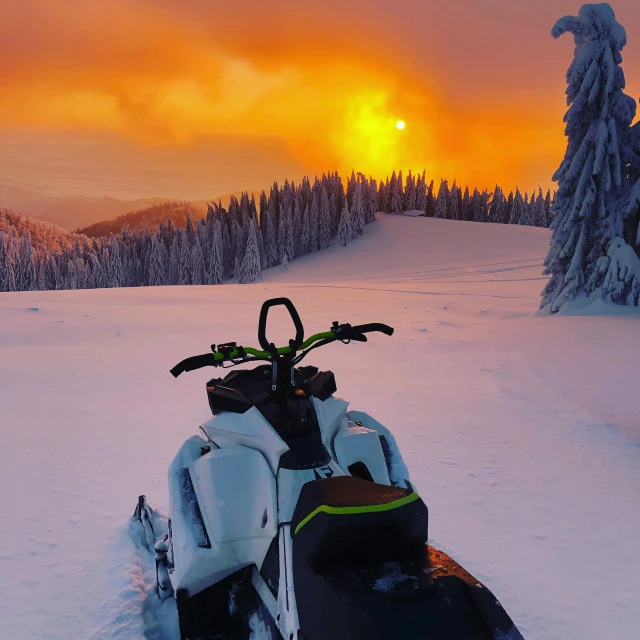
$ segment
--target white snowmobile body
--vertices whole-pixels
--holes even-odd
[[[290,449],[255,406],[242,414],[222,412],[200,425],[202,436],[195,436],[187,440],[176,455],[169,471],[171,532],[168,563],[170,580],[174,591],[192,597],[214,584],[246,567],[262,567],[269,547],[280,531],[281,575],[288,578],[282,588],[293,582],[293,576],[287,575],[286,566],[292,566],[290,524],[303,484],[322,478],[350,475],[349,468],[361,475],[369,474],[374,482],[385,485],[410,486],[409,475],[391,432],[365,412],[347,411],[348,402],[330,396],[324,400],[312,398],[324,447],[330,454],[330,460],[308,469],[279,468],[280,457]],[[278,626],[284,638],[298,631],[294,589],[289,585],[289,596],[265,603],[275,619],[280,618]],[[258,571],[252,579],[256,587],[266,593],[264,583]],[[287,598],[291,606],[283,606]]]
[[[443,553],[428,546],[428,509],[415,491],[395,440],[388,429],[364,412],[348,411],[348,403],[333,396],[337,389],[333,373],[296,365],[309,350],[336,340],[366,342],[365,333],[377,331],[391,335],[394,329],[381,324],[340,325],[306,340],[297,311],[288,299],[276,299],[263,303],[258,334],[263,351],[224,343],[210,353],[186,359],[171,370],[173,375],[207,366],[263,360],[268,363],[208,381],[206,389],[213,417],[200,426],[201,434],[187,439],[169,467],[170,510],[169,531],[155,545],[159,597],[176,596],[181,640],[249,640],[251,619],[264,625],[261,640],[412,640],[523,640],[511,620],[490,591]],[[296,339],[280,350],[266,340],[265,331],[268,308],[277,305],[287,306],[296,327]],[[140,496],[135,515],[146,527],[150,520],[145,497]]]

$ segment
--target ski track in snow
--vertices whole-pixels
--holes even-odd
[[[202,370],[173,379],[167,370],[183,357],[206,351],[209,344],[235,340],[244,345],[255,345],[260,303],[267,298],[288,294],[299,309],[308,336],[333,322],[387,322],[397,329],[393,337],[372,335],[367,345],[334,345],[314,351],[308,362],[335,371],[340,396],[378,419],[393,431],[417,488],[430,509],[430,542],[450,554],[494,592],[528,640],[637,640],[640,621],[640,403],[636,394],[640,371],[640,315],[634,310],[606,309],[610,316],[566,315],[538,316],[541,265],[549,240],[547,230],[382,215],[351,247],[329,250],[291,262],[288,271],[269,270],[261,284],[239,286],[16,293],[0,295],[0,431],[3,445],[0,455],[0,639],[174,640],[178,637],[175,603],[156,598],[154,564],[130,518],[140,492],[156,510],[156,533],[166,529],[167,468],[176,450],[208,415],[203,383],[218,372]],[[289,339],[289,323],[275,312],[269,338],[280,343]],[[260,620],[255,619],[253,638],[261,638]]]

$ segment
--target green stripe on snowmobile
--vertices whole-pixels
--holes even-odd
[[[305,350],[315,342],[322,340],[335,338],[335,334],[331,331],[316,334],[307,339],[298,347],[297,351]],[[268,352],[249,347],[245,347],[244,350],[245,354],[254,356],[260,358],[268,358],[272,357],[272,354]],[[277,349],[277,355],[283,355],[292,353],[292,348],[288,346]],[[227,358],[232,359],[240,357],[240,353],[236,348],[227,355]],[[221,361],[226,359],[225,355],[221,353],[214,353],[214,359],[220,361]]]
[[[419,499],[419,495],[414,492],[407,496],[391,502],[383,504],[347,507],[333,507],[326,505],[322,505],[317,508],[300,522],[297,526],[294,533],[297,534],[301,528],[311,520],[315,516],[319,513],[324,512],[329,514],[340,515],[358,514],[367,513],[382,512],[392,510],[413,502]]]

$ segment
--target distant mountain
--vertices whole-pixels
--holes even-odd
[[[126,225],[133,231],[142,230],[153,230],[159,227],[161,222],[166,222],[170,217],[174,226],[185,226],[188,214],[194,221],[204,218],[206,213],[206,206],[198,206],[193,203],[186,201],[181,202],[167,201],[119,216],[114,219],[101,221],[83,228],[78,232],[91,237],[103,237],[112,234],[119,234]]]
[[[0,181],[0,206],[25,215],[54,223],[67,230],[75,230],[119,217],[131,212],[135,212],[170,201],[164,198],[155,198],[127,201],[109,197],[89,197],[80,195],[62,196],[52,196],[1,183]],[[227,206],[231,195],[240,196],[240,192],[214,197],[211,201],[222,201],[222,206]],[[196,210],[206,211],[207,201],[203,200],[192,203]]]

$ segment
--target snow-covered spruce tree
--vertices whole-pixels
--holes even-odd
[[[277,225],[275,209],[275,202],[274,198],[270,198],[267,207],[264,219],[261,223],[264,230],[263,239],[264,237],[264,248],[266,256],[267,265],[270,267],[278,264],[277,231]]]
[[[122,262],[119,242],[117,237],[113,237],[111,241],[110,253],[111,269],[110,267],[111,284],[110,286],[115,288],[124,286],[125,279]],[[78,288],[77,274],[76,273],[75,288]]]
[[[412,173],[410,169],[406,178],[405,186],[404,201],[404,211],[412,211],[416,209],[416,185],[414,175],[413,177]]]
[[[632,291],[634,285],[626,280],[635,266],[632,262],[622,269],[618,266],[631,255],[625,250],[623,200],[629,192],[629,164],[633,157],[630,136],[630,126],[635,116],[636,102],[622,92],[625,85],[621,52],[626,43],[626,31],[616,20],[612,9],[607,3],[583,5],[578,16],[567,16],[559,20],[551,31],[554,38],[568,32],[574,35],[575,47],[574,58],[567,72],[567,103],[569,107],[564,118],[568,143],[564,159],[553,177],[559,186],[551,211],[553,216],[551,246],[545,262],[545,274],[552,275],[542,294],[541,307],[554,312],[581,293],[590,294],[602,285],[602,296],[614,302],[637,304],[637,297]]]
[[[213,285],[222,284],[224,276],[224,253],[222,239],[221,223],[219,219],[213,223],[213,229],[211,242],[209,268],[208,283]]]
[[[178,277],[178,285],[187,285],[191,284],[191,254],[186,230],[182,227],[179,231],[179,254]]]
[[[426,183],[425,172],[423,171],[422,175],[418,177],[418,179],[416,182],[416,190],[415,209],[419,211],[425,212],[426,208],[427,196],[427,188]]]
[[[532,217],[533,226],[542,227],[548,227],[547,218],[545,204],[545,200],[542,194],[542,190],[540,188],[536,199]]]
[[[196,285],[201,285],[205,284],[205,275],[206,271],[205,262],[205,258],[198,234],[194,234],[191,252],[192,275],[191,284]]]
[[[524,200],[522,195],[517,186],[510,213],[508,224],[519,224],[523,214],[524,208]]]
[[[462,197],[459,188],[454,180],[450,193],[450,204],[448,214],[448,218],[452,220],[456,220],[460,219],[460,210],[462,201]]]
[[[503,219],[505,203],[504,195],[502,189],[497,185],[496,185],[489,208],[489,216],[488,221],[494,223],[501,223]]]
[[[257,238],[257,228],[254,220],[252,220],[249,229],[246,250],[240,269],[238,280],[239,284],[249,284],[257,281],[262,278],[262,273],[261,269]]]
[[[377,210],[377,194],[378,192],[376,180],[371,177],[369,184],[365,189],[365,200],[366,204],[365,211],[365,225],[375,221],[375,214]]]
[[[399,213],[404,210],[403,203],[403,195],[402,172],[401,170],[398,175],[393,174],[391,184],[391,189],[389,203],[389,213]]]
[[[352,197],[353,205],[351,211],[353,230],[355,236],[364,234],[365,215],[364,206],[364,200],[362,190],[362,184],[359,182],[354,185],[353,199]]]
[[[158,238],[154,233],[152,241],[150,261],[149,262],[149,268],[148,281],[150,286],[158,286],[166,284],[166,267],[167,269],[166,255],[163,243]]]
[[[445,179],[441,181],[438,195],[435,202],[435,217],[438,218],[445,219],[449,217],[450,201],[450,194],[448,185],[448,181]]]
[[[344,247],[355,237],[351,216],[346,199],[342,210],[338,232],[338,238],[339,246]]]
[[[278,236],[278,240],[280,255],[282,256],[286,253],[288,262],[294,258],[293,228],[292,213],[292,207],[290,205],[283,211],[281,206],[280,217],[280,223]]]
[[[475,222],[486,222],[488,217],[487,210],[487,200],[486,192],[480,193],[478,189],[476,188],[471,199],[471,205],[473,216],[472,220]]]
[[[323,183],[320,189],[319,216],[319,249],[326,249],[330,243],[332,235],[332,223],[330,201],[327,190]]]
[[[318,247],[319,221],[319,196],[320,188],[319,183],[317,180],[313,188],[312,193],[309,217],[309,251],[312,253],[317,251]]]

